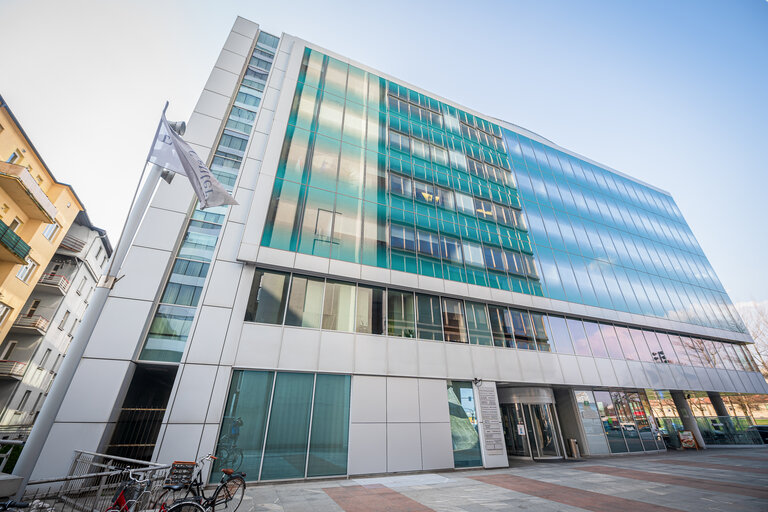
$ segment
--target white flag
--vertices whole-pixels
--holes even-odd
[[[173,172],[187,176],[199,200],[202,209],[215,206],[239,204],[215,177],[196,153],[169,125],[164,114],[148,161],[154,164]]]

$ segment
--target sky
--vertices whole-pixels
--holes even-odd
[[[165,100],[170,101],[169,120],[188,120],[237,14],[260,24],[268,33],[290,33],[485,114],[525,127],[568,149],[670,192],[734,302],[768,300],[768,194],[768,94],[768,0],[521,1],[423,2],[392,0],[385,2],[292,1],[114,0],[0,0],[3,40],[0,46],[0,91],[58,180],[73,185],[94,223],[107,230],[114,246],[122,227]]]

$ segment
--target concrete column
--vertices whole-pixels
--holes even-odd
[[[675,391],[669,390],[685,430],[691,431],[698,444],[702,449],[706,448],[704,441],[684,392],[682,391]]]

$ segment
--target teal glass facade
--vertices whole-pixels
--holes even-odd
[[[181,358],[225,218],[229,206],[221,206],[203,210],[196,206],[192,214],[150,327],[139,360],[150,361],[180,362]],[[235,101],[230,110],[224,131],[218,142],[210,168],[213,173],[226,189],[231,192],[236,181],[261,100],[279,38],[261,31],[245,73],[238,88]]]
[[[538,272],[500,127],[315,51],[306,50],[262,241],[264,246],[518,292],[542,295]]]
[[[503,131],[521,195],[535,252],[538,256],[546,295],[551,298],[738,332],[746,331],[732,304],[671,196],[508,130]]]
[[[247,474],[248,481],[293,479],[310,477],[338,476],[347,474],[350,394],[350,375],[235,370],[233,374],[217,445],[217,460],[211,475],[211,482],[219,481],[221,468],[231,467]]]
[[[671,197],[654,189],[515,132],[308,48],[303,60],[262,239],[263,246],[461,282],[738,332],[746,332],[723,288]]]

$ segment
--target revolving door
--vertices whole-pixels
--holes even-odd
[[[499,392],[499,397],[504,435],[508,456],[541,459],[562,458],[564,452],[556,412],[554,406],[554,398],[551,390],[547,388],[501,388]]]

